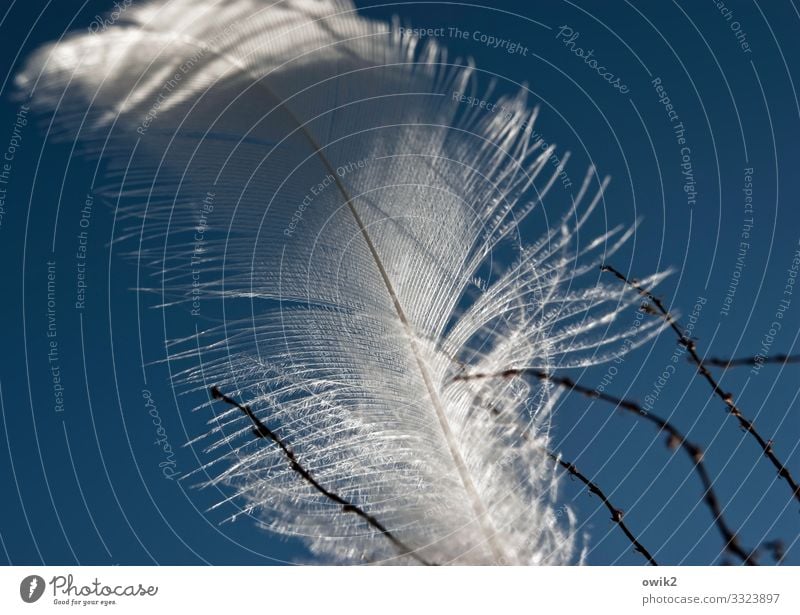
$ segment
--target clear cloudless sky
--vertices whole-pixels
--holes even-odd
[[[490,99],[528,87],[530,103],[540,105],[537,132],[573,155],[567,169],[575,191],[590,163],[614,179],[584,237],[642,218],[635,236],[611,263],[634,276],[670,267],[676,271],[658,291],[685,319],[702,302],[694,332],[701,353],[726,356],[758,353],[785,298],[789,300],[769,347],[772,353],[799,352],[800,295],[784,292],[800,238],[799,107],[800,13],[792,0],[669,1],[654,2],[537,0],[533,1],[387,3],[357,2],[364,15],[385,21],[397,14],[405,26],[445,29],[439,37],[452,57],[473,57],[481,89],[496,80]],[[75,258],[82,217],[96,167],[71,153],[72,144],[46,139],[47,124],[33,121],[13,98],[13,75],[31,51],[71,30],[82,30],[113,5],[106,1],[67,2],[28,0],[0,8],[0,156],[10,155],[0,230],[2,354],[0,358],[0,561],[16,564],[265,564],[309,560],[300,542],[273,537],[246,516],[227,522],[239,510],[234,502],[213,507],[229,495],[215,488],[199,489],[199,479],[167,479],[151,413],[153,404],[175,453],[173,471],[186,475],[208,459],[200,448],[183,445],[204,431],[207,416],[189,411],[201,398],[172,391],[165,355],[165,318],[156,296],[136,299],[137,267],[109,243],[122,229],[112,207],[95,198],[87,225],[85,305],[77,311]],[[728,561],[690,461],[683,453],[670,451],[651,425],[584,398],[570,397],[555,413],[554,446],[605,489],[645,545],[664,563],[709,564]],[[751,437],[744,433],[682,357],[652,406],[702,445],[727,519],[749,547],[780,537],[788,544],[787,563],[800,564],[800,507]],[[722,380],[797,477],[800,473],[800,364],[730,371]],[[644,400],[667,367],[678,344],[668,331],[609,371],[609,365],[571,374],[592,386],[606,378],[608,392]],[[565,480],[562,496],[575,510],[591,564],[638,564],[643,561],[609,519],[609,513],[576,481]],[[55,412],[48,332],[48,262],[54,262],[58,365],[63,386],[63,412]],[[573,45],[588,51],[627,87],[612,87],[564,42],[577,33]],[[569,201],[570,188],[556,186],[547,213],[556,217]],[[680,119],[672,122],[653,82],[659,79]],[[482,34],[520,44],[520,52],[485,44]],[[745,208],[745,175],[752,175],[752,213]],[[193,331],[180,323],[170,326],[169,337]],[[685,143],[679,143],[676,124],[683,123]],[[735,275],[739,281],[732,298],[728,289]]]

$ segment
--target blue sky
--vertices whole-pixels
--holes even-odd
[[[771,353],[798,352],[800,296],[785,293],[800,235],[800,176],[797,172],[800,106],[795,84],[800,58],[796,37],[800,15],[792,2],[493,2],[492,7],[451,3],[357,3],[365,15],[384,20],[396,14],[406,26],[435,29],[452,54],[473,57],[481,85],[496,79],[495,97],[527,86],[531,102],[542,106],[536,130],[573,156],[567,170],[576,185],[590,163],[614,179],[586,235],[642,218],[635,237],[612,263],[635,276],[670,267],[676,271],[658,291],[686,318],[701,304],[693,333],[701,353],[724,356],[756,354],[768,336]],[[0,488],[5,495],[0,517],[0,560],[16,564],[265,564],[306,559],[302,545],[266,534],[250,519],[225,522],[236,510],[232,503],[208,510],[227,494],[168,477],[189,472],[205,461],[202,451],[182,445],[203,431],[206,417],[188,412],[200,399],[177,395],[170,386],[163,338],[192,332],[193,322],[154,308],[158,297],[136,296],[130,289],[138,284],[136,267],[108,247],[121,228],[112,208],[91,196],[95,167],[70,154],[71,145],[44,139],[45,129],[11,97],[11,77],[31,50],[71,29],[84,29],[111,4],[107,2],[54,3],[31,0],[11,5],[2,23],[3,94],[0,98],[0,150],[11,156],[1,180],[0,250],[5,274],[0,312],[2,328],[0,454]],[[728,560],[688,458],[668,450],[651,425],[575,395],[555,416],[555,446],[609,494],[641,541],[665,563],[710,564]],[[677,348],[669,332],[616,366],[605,390],[642,400],[659,390],[652,406],[702,445],[728,520],[748,547],[779,537],[792,544],[800,532],[799,506],[748,434],[744,434],[683,358],[661,389],[654,386]],[[800,413],[796,365],[731,370],[722,380],[796,475],[800,474]],[[589,564],[638,564],[643,562],[610,520],[608,512],[575,481],[565,480],[564,493],[588,536]],[[85,249],[85,304],[77,309],[79,272],[75,253]],[[591,386],[610,374],[608,365],[572,374]],[[546,205],[555,215],[569,202],[570,188],[563,188]],[[53,377],[63,385],[62,412],[54,409]],[[48,272],[53,274],[54,323],[48,319]],[[788,552],[787,563],[800,563],[797,545]],[[598,73],[590,57],[613,76]],[[152,419],[156,414],[163,430],[159,436]]]

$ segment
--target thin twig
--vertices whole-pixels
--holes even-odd
[[[547,455],[565,469],[568,473],[576,478],[585,485],[590,493],[597,495],[612,515],[611,520],[618,525],[625,535],[633,545],[635,550],[644,556],[651,565],[658,566],[658,563],[648,550],[642,545],[631,531],[623,520],[624,512],[620,509],[616,508],[602,490],[592,481],[579,471],[577,467],[572,463],[565,461],[551,451],[547,451]]]
[[[651,565],[658,566],[657,562],[651,554],[638,540],[623,520],[624,512],[615,506],[596,483],[587,478],[573,463],[565,461],[557,454],[549,450],[544,450],[548,457],[563,467],[567,472],[585,485],[590,493],[597,495],[612,515],[611,520],[617,524],[634,547],[634,550],[642,554]],[[485,401],[482,395],[477,394],[476,398],[480,403],[488,408],[494,417],[499,417],[502,412],[494,405]],[[520,429],[520,437],[526,441],[530,441],[530,436],[527,429]],[[455,378],[456,381],[465,379],[463,373],[460,377]],[[461,366],[466,370],[466,365]]]
[[[742,428],[753,436],[761,447],[765,455],[772,463],[778,471],[778,475],[786,480],[795,498],[800,502],[800,485],[794,479],[789,470],[776,456],[773,449],[773,440],[763,438],[752,421],[745,417],[734,401],[733,394],[724,391],[709,370],[697,351],[695,341],[687,337],[676,320],[666,308],[661,300],[649,290],[631,280],[614,268],[608,265],[603,265],[600,270],[609,272],[626,284],[638,291],[640,295],[650,300],[656,307],[664,319],[678,336],[679,343],[687,349],[692,361],[697,367],[698,371],[710,385],[713,391],[726,405],[728,409],[728,413],[736,418]]]
[[[509,369],[493,374],[482,373],[456,376],[454,380],[467,380],[500,377],[508,378],[513,376],[530,375],[540,380],[550,382],[589,397],[610,403],[656,425],[669,435],[668,444],[670,448],[681,447],[693,461],[704,488],[703,498],[713,514],[714,520],[723,538],[725,549],[738,557],[747,565],[757,565],[755,553],[742,547],[737,535],[728,525],[724,518],[720,502],[713,488],[713,483],[704,462],[702,449],[690,441],[675,427],[669,421],[647,411],[638,403],[630,400],[616,397],[578,384],[568,377],[558,377],[538,369],[528,368]]]
[[[781,564],[785,557],[785,545],[781,540],[778,539],[762,543],[761,548],[765,550],[769,553],[776,564]]]
[[[309,471],[300,464],[295,454],[277,434],[271,430],[259,419],[248,405],[241,404],[223,393],[214,385],[210,390],[211,396],[241,410],[251,421],[253,425],[253,433],[256,437],[270,440],[278,446],[289,462],[292,470],[322,495],[341,506],[342,512],[355,514],[363,519],[369,525],[385,536],[403,555],[407,555],[424,565],[434,565],[416,553],[397,537],[376,518],[358,506],[346,500],[339,495],[326,489],[313,477]]]
[[[752,366],[764,364],[781,364],[800,363],[800,355],[794,355],[779,354],[771,356],[765,356],[757,355],[749,357],[735,358],[720,358],[716,357],[703,359],[705,364],[720,367],[727,368],[743,366]]]

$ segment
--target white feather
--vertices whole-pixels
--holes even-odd
[[[600,200],[602,185],[591,198],[594,173],[589,171],[575,203],[539,242],[522,242],[520,222],[544,200],[562,169],[549,165],[552,150],[531,141],[520,120],[536,118],[521,95],[501,101],[519,122],[497,113],[466,113],[451,98],[474,87],[470,67],[448,62],[444,50],[385,25],[359,17],[349,2],[173,0],[128,8],[121,22],[99,34],[79,34],[38,52],[18,79],[40,107],[57,110],[64,137],[77,137],[105,164],[110,193],[146,223],[142,256],[160,268],[166,303],[187,303],[196,292],[247,308],[192,341],[197,349],[177,349],[174,356],[195,361],[179,378],[197,386],[212,383],[249,404],[289,444],[320,483],[368,511],[429,562],[555,564],[574,561],[576,548],[571,525],[554,510],[554,468],[545,453],[554,392],[544,386],[497,380],[453,382],[462,370],[486,372],[525,366],[547,369],[591,365],[646,339],[647,328],[614,327],[615,317],[637,300],[634,292],[591,283],[582,291],[577,277],[595,268],[629,236],[616,229],[574,254],[574,238]],[[317,553],[334,561],[406,561],[386,538],[312,489],[292,471],[277,448],[251,438],[249,421],[232,408],[214,421],[209,449],[223,463],[217,477],[275,532],[303,536]],[[491,258],[520,244],[510,268],[494,272]],[[208,225],[197,251],[196,226],[205,200]],[[520,424],[531,436],[520,439]]]

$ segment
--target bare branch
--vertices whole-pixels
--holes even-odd
[[[703,451],[699,446],[687,440],[685,436],[667,420],[648,412],[639,403],[626,399],[618,398],[603,392],[577,384],[571,378],[554,376],[538,369],[528,368],[506,370],[492,375],[482,373],[456,376],[453,380],[468,380],[501,377],[508,378],[516,376],[526,375],[561,386],[591,398],[598,399],[612,404],[656,425],[669,436],[667,443],[670,448],[681,447],[690,457],[704,487],[703,498],[713,514],[714,520],[723,538],[725,549],[738,557],[747,565],[757,565],[755,552],[743,548],[736,534],[725,521],[719,500],[713,488],[713,483],[703,460]]]
[[[723,390],[711,373],[697,351],[695,341],[685,335],[677,321],[665,307],[662,301],[650,291],[640,285],[634,280],[629,280],[620,272],[611,266],[603,265],[600,270],[609,272],[629,286],[636,290],[654,304],[663,318],[670,326],[676,334],[680,344],[686,348],[692,361],[697,367],[698,371],[710,385],[714,393],[726,404],[729,414],[736,418],[742,428],[753,436],[763,450],[764,454],[772,463],[778,471],[778,475],[786,480],[790,487],[793,497],[800,501],[800,485],[795,480],[788,469],[776,456],[773,449],[773,440],[763,438],[752,421],[745,417],[735,402],[732,394]]]
[[[634,550],[642,554],[651,565],[658,566],[657,562],[651,554],[638,540],[623,520],[624,512],[620,509],[615,507],[598,485],[583,475],[573,463],[565,461],[557,454],[549,450],[545,450],[547,456],[565,469],[571,475],[576,478],[586,486],[590,494],[596,494],[612,515],[611,520],[617,524],[634,547]],[[476,394],[476,401],[488,408],[494,418],[498,418],[501,414],[500,410],[494,405],[486,402],[482,395]],[[520,429],[520,437],[526,441],[530,441],[530,436],[528,430],[518,425]],[[463,375],[453,380],[462,380],[466,379]],[[461,364],[462,369],[466,369],[466,364]]]
[[[776,539],[775,540],[763,542],[759,548],[768,552],[776,564],[780,564],[783,562],[785,555],[785,546],[782,540]]]
[[[658,566],[657,562],[647,549],[642,545],[631,531],[623,520],[624,512],[620,509],[616,508],[602,490],[592,481],[579,471],[575,465],[562,459],[548,450],[547,455],[564,468],[568,473],[576,478],[585,485],[590,493],[597,495],[612,515],[611,520],[618,525],[625,535],[633,545],[635,550],[644,556],[651,565]]]
[[[259,419],[248,405],[241,404],[223,393],[214,385],[210,390],[211,396],[241,410],[253,423],[253,433],[256,437],[270,440],[276,444],[290,463],[291,469],[297,473],[300,477],[325,497],[341,506],[342,512],[355,514],[360,517],[369,525],[385,536],[398,550],[401,554],[409,556],[424,565],[434,565],[416,553],[398,538],[376,518],[358,506],[346,500],[339,495],[326,489],[300,464],[295,454],[277,434],[271,430]]]
[[[796,355],[776,354],[778,355],[768,356],[757,355],[749,357],[735,358],[708,358],[704,359],[704,364],[720,367],[727,368],[743,366],[752,366],[764,364],[781,364],[800,363],[800,355]]]

